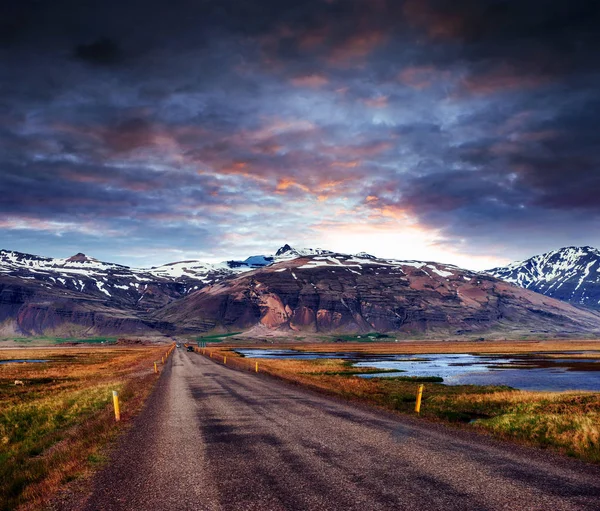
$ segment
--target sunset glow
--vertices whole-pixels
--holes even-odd
[[[127,3],[109,1],[104,10],[77,8],[78,30],[71,29],[60,0],[51,7],[22,3],[10,15],[20,21],[1,46],[4,83],[0,113],[1,174],[0,230],[5,248],[62,257],[80,251],[126,264],[159,264],[168,262],[171,253],[214,260],[274,252],[282,243],[351,252],[365,251],[389,258],[439,260],[478,270],[567,245],[600,243],[597,109],[599,104],[596,19],[599,10],[580,3],[525,3],[352,0],[286,2],[225,0],[181,6],[159,1],[146,3],[143,16]]]

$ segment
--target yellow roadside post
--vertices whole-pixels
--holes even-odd
[[[211,359],[213,354],[211,350],[210,355],[210,357]]]
[[[424,386],[422,383],[418,388],[416,401],[415,410],[416,413],[420,413],[421,403]]]
[[[120,421],[120,413],[118,396],[118,392],[116,391],[112,391],[114,408],[115,418],[116,421]]]
[[[226,362],[227,358],[228,357],[224,356],[224,363],[226,366]]]
[[[154,373],[157,374],[158,372],[157,366],[157,362],[154,362]]]
[[[255,372],[258,373],[258,362],[256,362],[255,365]]]

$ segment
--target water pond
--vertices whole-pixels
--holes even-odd
[[[579,390],[600,391],[600,353],[586,353],[566,352],[547,354],[536,353],[511,355],[451,354],[417,354],[373,355],[345,352],[317,353],[291,350],[239,349],[239,353],[252,358],[276,358],[302,360],[329,358],[352,360],[355,366],[400,371],[396,373],[374,373],[360,376],[366,378],[404,376],[429,377],[435,376],[443,378],[444,384],[451,385],[473,384],[478,385],[504,385],[524,390],[549,391]],[[588,357],[597,354],[597,359]]]

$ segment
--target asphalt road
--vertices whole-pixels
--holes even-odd
[[[534,449],[497,442],[481,436],[347,404],[272,379],[231,369],[179,348],[170,359],[154,393],[132,429],[122,439],[110,465],[95,478],[93,492],[85,507],[86,511],[262,510],[421,510],[600,510],[600,468]]]

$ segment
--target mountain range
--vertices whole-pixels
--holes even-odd
[[[56,335],[67,336],[122,334],[193,334],[210,331],[277,329],[282,332],[341,333],[376,332],[395,332],[407,335],[459,335],[492,332],[499,334],[591,335],[600,332],[600,313],[533,292],[524,272],[536,273],[513,265],[485,272],[475,272],[440,263],[383,259],[364,253],[349,256],[322,249],[296,249],[286,245],[272,255],[260,255],[213,264],[193,260],[140,269],[99,261],[80,253],[65,259],[56,259],[4,250],[0,250],[0,336]],[[590,274],[594,267],[585,265],[584,270]],[[554,274],[563,266],[554,264]]]
[[[317,254],[329,252],[318,249],[296,250],[286,245],[273,256],[258,255],[249,257],[243,261],[233,260],[212,264],[196,260],[181,261],[151,268],[137,269],[122,265],[100,261],[80,253],[68,258],[52,258],[0,249],[0,336],[29,335],[89,335],[101,333],[137,333],[171,331],[174,326],[158,322],[151,314],[163,306],[205,286],[279,261],[297,257],[303,254]]]
[[[322,249],[297,249],[285,244],[274,255],[259,255],[213,264],[192,260],[139,269],[100,261],[80,253],[65,259],[50,258],[0,249],[0,335],[4,337],[38,335],[77,336],[107,334],[164,334],[259,329],[318,333],[395,332],[408,335],[460,335],[493,331],[500,334],[588,335],[600,331],[600,312],[565,303],[570,299],[577,304],[590,305],[598,282],[597,270],[600,253],[588,247],[564,249],[487,272],[475,272],[440,263],[383,259],[364,253],[349,255]]]

